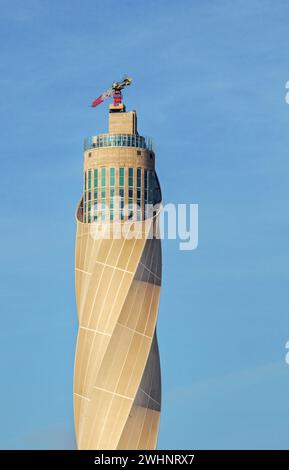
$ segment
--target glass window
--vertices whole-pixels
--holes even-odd
[[[92,222],[91,221],[91,204],[92,203],[88,202],[88,223]]]
[[[132,209],[133,207],[133,168],[130,167],[129,169],[128,176],[128,187],[129,185],[128,194],[128,205],[129,209]],[[133,218],[133,210],[129,210],[128,218],[131,219]]]
[[[152,204],[153,202],[153,196],[154,182],[154,178],[153,171],[149,171],[149,203]]]
[[[105,186],[106,186],[106,169],[104,166],[101,170],[101,183],[102,187]]]
[[[119,188],[119,220],[123,220],[124,218],[123,212],[124,204],[124,188]],[[122,179],[124,176],[124,172],[122,172]],[[123,168],[119,170],[124,170]],[[120,178],[121,176],[121,171],[120,173]]]
[[[124,186],[124,168],[122,167],[120,168],[119,169],[119,186],[122,187]]]
[[[88,189],[91,189],[91,180],[92,172],[90,169],[88,172]]]
[[[147,170],[144,170],[144,188],[147,189],[147,172],[148,174]]]
[[[106,203],[106,201],[104,200],[102,200],[102,204],[101,219],[104,220],[105,220]]]
[[[148,201],[148,196],[147,185],[147,181],[148,171],[146,170],[144,170],[144,203],[146,204]]]
[[[137,188],[140,188],[141,186],[141,168],[137,168]]]
[[[110,168],[110,186],[114,186],[115,184],[115,168]]]
[[[98,169],[94,169],[94,188],[97,188],[98,186]]]
[[[129,187],[133,187],[133,168],[129,168],[129,176],[128,185]]]
[[[137,168],[137,189],[136,193],[137,201],[137,211],[136,216],[138,221],[142,220],[141,219],[141,168]]]
[[[132,219],[133,217],[133,212],[132,207],[133,209],[133,204],[129,202],[128,206],[129,208],[128,219]]]

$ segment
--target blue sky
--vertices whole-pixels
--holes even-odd
[[[0,353],[1,385],[0,392],[0,448],[73,448],[72,376],[77,325],[74,292],[74,266],[75,208],[82,189],[82,145],[84,136],[107,131],[107,103],[93,111],[89,103],[125,73],[134,77],[134,84],[125,91],[126,108],[138,110],[139,132],[154,137],[157,148],[157,167],[165,202],[199,203],[199,247],[193,252],[179,252],[177,241],[164,241],[163,246],[163,285],[158,328],[162,370],[163,405],[159,444],[160,449],[288,448],[289,420],[289,367],[285,362],[285,344],[289,337],[288,241],[289,107],[285,101],[285,84],[289,79],[289,6],[287,1],[250,0],[134,1],[0,0],[1,211],[1,308]]]

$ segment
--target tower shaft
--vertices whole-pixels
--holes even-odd
[[[93,136],[85,141],[84,160],[84,192],[77,209],[77,226],[75,264],[75,276],[76,296],[79,325],[75,359],[74,384],[74,409],[77,444],[79,449],[155,449],[160,418],[161,396],[160,367],[156,330],[161,281],[161,247],[157,229],[158,206],[161,202],[161,192],[155,169],[155,156],[150,139],[138,135],[136,112],[124,112],[123,104],[110,106],[108,134]],[[129,225],[138,236],[132,237],[125,229]]]

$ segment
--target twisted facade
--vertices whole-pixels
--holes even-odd
[[[155,157],[150,141],[137,133],[136,112],[125,112],[124,105],[110,106],[109,121],[109,133],[90,138],[85,142],[84,161],[84,193],[77,210],[77,225],[75,267],[76,296],[79,325],[75,360],[74,383],[74,409],[77,443],[78,449],[155,449],[160,419],[161,395],[160,366],[156,330],[156,325],[161,283],[161,246],[158,236],[158,206],[161,202],[161,191],[155,171]]]

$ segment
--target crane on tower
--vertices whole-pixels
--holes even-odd
[[[113,82],[111,88],[105,91],[105,92],[92,102],[91,107],[95,107],[102,103],[106,98],[113,96],[114,100],[113,106],[118,106],[122,104],[122,94],[121,90],[127,86],[131,85],[132,81],[132,78],[126,76],[119,82]]]

